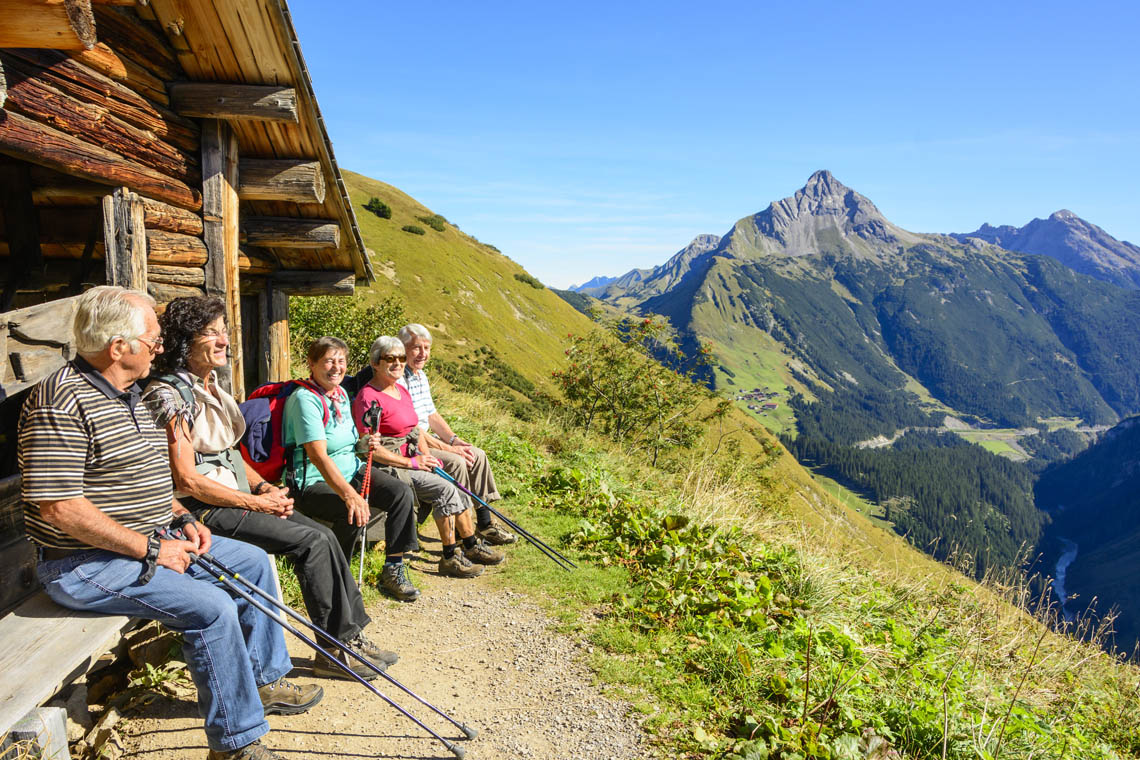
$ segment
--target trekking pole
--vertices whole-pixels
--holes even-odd
[[[227,568],[207,553],[200,555],[190,552],[191,561],[218,579],[226,589],[242,598],[308,645],[340,667],[343,671],[439,741],[460,760],[464,758],[465,750],[444,738],[387,696],[316,642],[231,580],[227,574],[241,580],[243,584],[308,626],[360,661],[462,730],[467,738],[474,738],[478,732],[457,722],[445,713],[412,692],[365,658],[301,616],[252,583]],[[175,538],[176,534],[161,529],[159,535],[166,538]]]
[[[375,433],[378,422],[382,412],[382,408],[378,402],[374,401],[364,414],[362,420],[368,428],[371,434]],[[370,521],[366,521],[365,525],[361,526],[359,533],[361,549],[358,577],[358,588],[363,586],[364,558],[367,546],[367,528]],[[369,496],[371,483],[371,475],[373,459],[373,452],[370,445],[366,470],[363,480],[361,495],[367,504]]]
[[[576,569],[577,565],[557,551],[491,506],[460,483],[440,467],[435,467],[434,472],[452,483],[461,491],[477,501],[510,527],[521,535],[561,567],[569,572],[571,567]]]

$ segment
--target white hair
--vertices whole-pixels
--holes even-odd
[[[410,323],[401,328],[398,334],[399,339],[405,344],[409,343],[415,338],[419,338],[425,340],[430,344],[432,341],[431,333],[423,325],[416,323]]]
[[[139,351],[138,340],[146,331],[146,306],[154,308],[155,300],[145,293],[117,286],[98,286],[89,290],[79,297],[73,324],[74,337],[77,353],[81,355],[94,355],[106,348],[117,336],[127,341],[132,353]]]
[[[369,359],[371,364],[375,365],[380,361],[380,357],[386,354],[392,354],[404,351],[404,344],[398,338],[391,336],[381,336],[372,343],[369,352]]]

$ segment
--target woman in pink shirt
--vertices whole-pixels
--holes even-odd
[[[477,536],[465,500],[454,484],[434,473],[433,468],[440,467],[440,461],[429,453],[421,453],[416,448],[418,417],[408,391],[396,382],[403,374],[406,358],[404,344],[396,337],[382,336],[373,343],[369,353],[373,376],[370,382],[359,391],[352,405],[353,418],[359,430],[372,434],[369,441],[376,463],[391,468],[393,474],[410,483],[418,500],[431,506],[443,547],[443,556],[439,564],[440,575],[465,578],[478,576],[484,569],[478,565],[493,565],[503,561],[503,555],[485,545]],[[373,422],[369,412],[374,405],[379,407],[374,430],[366,422]]]

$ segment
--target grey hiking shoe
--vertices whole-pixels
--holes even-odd
[[[324,694],[323,689],[319,686],[314,685],[302,686],[292,683],[283,677],[272,683],[259,687],[258,691],[264,710],[265,715],[284,714],[297,714],[306,712],[320,702]]]
[[[321,653],[315,653],[313,663],[312,672],[315,677],[337,678],[347,680],[355,680],[350,677],[341,666]],[[338,648],[329,648],[328,651],[339,660],[349,666],[353,673],[365,680],[373,680],[379,676],[376,672],[360,661]],[[375,662],[376,666],[383,671],[387,668],[387,664],[382,662]],[[364,651],[359,653],[364,655]]]
[[[411,602],[416,600],[420,595],[420,591],[413,586],[407,576],[407,565],[402,562],[396,565],[386,563],[383,568],[379,584],[380,590],[390,596],[400,601]]]
[[[504,561],[504,553],[494,550],[487,546],[482,540],[478,540],[474,546],[462,550],[466,558],[472,562],[483,565],[497,565]]]
[[[207,760],[281,760],[280,756],[274,753],[262,744],[260,740],[256,740],[250,744],[235,750],[225,751],[209,750]]]
[[[358,634],[346,642],[350,647],[369,660],[383,668],[396,664],[399,660],[399,655],[394,652],[382,649],[365,637],[362,633]]]
[[[458,578],[473,578],[483,574],[484,567],[474,564],[466,557],[461,549],[457,547],[452,557],[440,559],[438,570],[440,575]]]
[[[478,530],[477,535],[488,544],[495,546],[506,545],[516,543],[517,538],[514,534],[503,528],[497,525],[492,525],[487,528]]]

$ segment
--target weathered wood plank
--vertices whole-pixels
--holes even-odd
[[[6,331],[6,344],[4,353],[0,358],[0,385],[6,395],[11,396],[34,384],[75,356],[70,332],[77,303],[75,298],[62,298],[50,302],[0,314],[0,320]]]
[[[0,620],[0,640],[6,644],[0,651],[0,726],[10,726],[72,679],[84,673],[101,654],[116,643],[121,632],[133,623],[129,618],[71,611],[58,606],[44,594],[36,594]]]
[[[199,129],[197,123],[179,116],[127,86],[60,51],[42,50],[0,50],[0,61],[8,60],[10,66],[21,66],[26,73],[39,77],[49,84],[73,97],[106,109],[110,113],[126,122],[149,132],[177,147],[195,154],[199,151]]]
[[[287,217],[259,217],[243,216],[241,223],[241,239],[243,243],[267,247],[322,249],[339,247],[340,239],[340,228],[338,223],[332,220],[314,219],[302,219]]]
[[[169,88],[172,108],[181,116],[235,120],[298,122],[296,93],[295,89],[274,86],[194,82],[172,84]]]
[[[148,242],[145,228],[143,204],[139,196],[126,188],[119,188],[104,199],[105,261],[107,283],[142,291],[147,285],[147,268]]]
[[[292,295],[352,295],[355,289],[355,272],[321,270],[315,271],[279,270],[273,274],[270,280],[272,287],[283,294]]]
[[[142,198],[145,215],[145,223],[148,228],[196,236],[201,236],[203,232],[203,219],[195,213],[148,198]]]
[[[291,378],[290,357],[290,338],[288,320],[288,295],[271,285],[267,286],[268,309],[266,334],[267,350],[267,382],[275,382],[287,380]]]
[[[177,298],[184,297],[200,297],[206,294],[204,288],[161,282],[152,280],[147,285],[147,291],[156,301],[160,306],[164,305]]]
[[[205,289],[205,270],[198,267],[191,267],[164,265],[150,265],[148,269],[148,279],[152,282],[157,282],[166,284],[192,286]]]
[[[140,19],[133,11],[107,7],[96,7],[93,12],[98,30],[99,40],[107,44],[121,56],[127,56],[162,81],[170,81],[184,75],[173,51],[159,31]]]
[[[277,261],[270,252],[246,246],[241,248],[239,255],[239,267],[243,275],[262,275],[271,273],[280,268]]]
[[[0,26],[0,48],[43,48],[73,50],[90,49],[96,42],[96,30],[90,0],[65,0],[61,2],[45,0],[0,0],[0,18],[5,20]]]
[[[110,113],[106,107],[92,104],[63,92],[21,66],[16,59],[9,57],[7,64],[10,76],[7,109],[130,159],[195,187],[201,181],[197,157],[156,137],[153,133],[132,125]]]
[[[175,266],[204,266],[208,258],[207,244],[201,239],[195,236],[150,229],[146,233],[148,252],[148,263]]]
[[[230,366],[219,370],[219,382],[237,398],[244,398],[244,379],[241,339],[239,212],[238,186],[240,177],[237,139],[228,123],[220,120],[204,121],[202,136],[203,200],[204,240],[209,254],[206,266],[206,293],[224,298],[232,349]]]
[[[17,291],[28,279],[31,273],[42,266],[43,256],[40,245],[38,217],[33,204],[30,175],[27,164],[5,161],[0,163],[0,210],[5,220],[5,234],[9,247],[9,264],[8,273],[0,300],[0,312],[8,310],[13,302]]]
[[[241,200],[277,200],[301,203],[324,203],[326,189],[320,162],[310,160],[242,159],[239,172],[240,183],[238,193]]]
[[[185,208],[196,210],[202,205],[200,195],[183,182],[141,164],[5,109],[0,112],[0,152],[5,154],[87,180],[124,185],[145,195]]]
[[[72,58],[114,80],[122,83],[153,101],[162,105],[168,105],[169,99],[165,89],[165,82],[127,57],[120,56],[105,43],[100,42],[89,50],[70,52]]]

